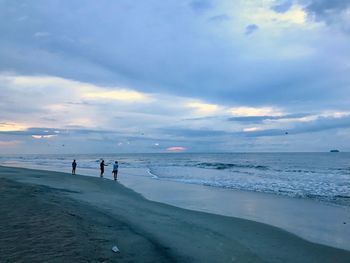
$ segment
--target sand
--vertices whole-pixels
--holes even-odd
[[[234,262],[349,262],[350,252],[309,242],[278,228],[252,221],[187,210],[147,200],[140,195],[116,182],[102,179],[62,173],[15,168],[0,167],[0,187],[1,191],[0,206],[1,219],[0,236],[0,262],[61,262],[65,260],[69,262]],[[116,244],[121,251],[117,255],[111,251],[112,246]]]
[[[163,180],[156,180],[146,176],[140,176],[141,172],[136,169],[130,173],[130,169],[125,169],[121,171],[120,181],[123,185],[134,190],[150,200],[156,201],[187,209],[246,219],[271,225],[285,230],[310,241],[350,251],[350,206],[343,206],[307,199],[290,197],[273,194],[249,191],[244,191],[193,184],[186,184],[179,182]]]
[[[90,206],[61,196],[59,191],[46,187],[17,183],[4,179],[0,179],[1,200],[0,205],[0,231],[1,235],[0,244],[1,251],[0,256],[0,262],[109,262],[114,261],[129,262],[140,261],[140,258],[145,258],[144,262],[173,262],[166,254],[164,248],[159,247],[131,229],[124,223]],[[110,249],[116,243],[121,247],[131,247],[122,253],[114,254]]]

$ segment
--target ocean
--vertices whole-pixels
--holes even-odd
[[[120,168],[119,176],[135,176],[137,170],[137,176],[145,176],[157,180],[165,180],[174,181],[186,184],[194,184],[212,187],[269,193],[297,198],[313,199],[345,206],[350,206],[350,153],[206,153],[161,153],[157,154],[88,154],[22,155],[0,156],[0,165],[31,168],[67,172],[71,172],[71,163],[74,158],[78,162],[77,173],[93,176],[99,176],[99,164],[102,157],[108,165],[106,169],[106,176],[111,179],[111,171],[114,161],[118,159]]]

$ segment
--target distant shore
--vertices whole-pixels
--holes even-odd
[[[349,262],[350,252],[309,242],[280,229],[252,221],[187,210],[147,200],[133,191],[113,181],[90,177],[53,172],[16,168],[0,167],[0,211],[1,215],[0,234],[1,262],[11,261],[36,262],[54,261],[95,262],[103,261],[112,262]],[[114,244],[118,246],[120,253],[114,253],[111,249]]]

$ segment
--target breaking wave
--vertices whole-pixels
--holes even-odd
[[[196,167],[203,168],[215,169],[222,170],[236,168],[242,168],[263,170],[267,170],[268,168],[267,166],[261,165],[242,164],[224,163],[216,163],[218,162],[212,163],[208,162],[204,162],[196,165]]]

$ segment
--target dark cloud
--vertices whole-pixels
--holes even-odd
[[[286,130],[276,129],[268,129],[266,130],[257,131],[245,132],[238,132],[237,135],[239,135],[249,137],[261,137],[280,136],[284,136],[288,135],[285,133],[287,132]]]
[[[279,118],[275,116],[244,116],[242,117],[232,117],[228,119],[229,121],[245,123],[261,123],[265,120],[269,120]]]
[[[0,131],[0,134],[10,135],[23,136],[40,135],[40,136],[45,135],[56,135],[58,134],[54,131],[63,132],[63,130],[57,130],[50,128],[29,128],[25,130],[15,131]]]
[[[231,121],[245,123],[261,123],[266,120],[273,120],[288,119],[292,119],[305,117],[309,115],[309,114],[300,113],[298,114],[291,114],[279,116],[250,116],[236,117],[232,117],[227,120]]]
[[[169,135],[183,137],[191,138],[196,137],[217,137],[225,135],[227,135],[230,133],[223,131],[219,130],[201,129],[191,129],[173,128],[167,128],[165,129],[161,129],[161,131]]]
[[[300,4],[304,9],[308,15],[310,20],[323,21],[330,25],[336,26],[338,28],[346,32],[350,32],[350,22],[348,17],[349,16],[345,14],[350,7],[350,1],[346,0],[284,0],[276,0],[271,7],[271,9],[278,13],[285,13],[291,8],[293,4]]]
[[[284,13],[288,11],[291,7],[293,5],[293,1],[291,0],[284,0],[282,1],[278,1],[270,8],[273,10],[278,13]]]
[[[220,140],[229,137],[260,137],[283,136],[289,136],[299,134],[311,133],[324,131],[333,129],[346,128],[350,128],[350,117],[346,116],[341,118],[329,117],[320,117],[313,121],[307,122],[301,122],[294,124],[294,126],[290,128],[278,129],[270,129],[247,132],[230,132],[222,130],[204,129],[197,129],[175,128],[177,127],[159,129],[160,132],[168,135],[173,140],[177,140],[182,137],[184,141],[196,139],[206,138],[208,141],[213,140]],[[242,117],[237,119],[233,119],[233,121],[237,121],[248,123],[252,122],[256,123],[268,119],[286,119],[304,117],[309,115],[306,114],[295,114],[291,115],[287,115],[278,117],[274,116],[264,116]],[[150,140],[157,140],[157,136],[153,138],[147,138]],[[142,137],[133,137],[133,139],[142,139]],[[175,138],[171,137],[175,135]]]
[[[275,0],[274,4],[271,7],[272,10],[279,13],[285,13],[291,8],[294,3],[299,4],[311,15],[315,15],[318,19],[324,19],[330,15],[338,13],[350,7],[350,1],[346,0]]]
[[[312,0],[307,4],[306,8],[309,12],[315,14],[319,19],[324,18],[328,16],[333,13],[335,15],[340,11],[344,10],[350,7],[350,1],[346,0]]]
[[[195,11],[197,12],[201,12],[205,11],[209,9],[213,6],[210,0],[192,0],[190,3],[191,8]]]
[[[39,128],[34,127],[23,130],[17,131],[0,131],[0,135],[3,134],[9,135],[24,136],[28,136],[37,135],[39,136],[52,135],[62,136],[75,135],[100,134],[116,134],[116,132],[114,131],[104,130],[82,129],[77,129],[73,127],[67,129],[45,128]]]
[[[254,24],[252,24],[248,25],[245,29],[245,35],[250,35],[252,34],[260,28],[258,26]]]
[[[181,1],[151,1],[134,3],[126,0],[115,1],[103,0],[97,2],[80,0],[72,1],[55,1],[39,0],[33,1],[0,1],[0,70],[32,75],[51,75],[110,86],[130,87],[141,91],[192,97],[225,106],[241,105],[264,106],[279,106],[289,112],[314,111],[343,108],[348,109],[348,99],[350,81],[348,72],[349,50],[348,39],[333,38],[319,30],[290,30],[270,35],[267,28],[253,36],[261,39],[254,41],[242,34],[242,26],[235,34],[235,15],[239,21],[240,10],[235,10],[233,5],[230,23],[219,23],[229,19],[224,10],[214,9],[211,1],[187,1],[192,9]],[[232,135],[222,131],[207,119],[207,130],[160,130],[159,137],[171,135],[192,138],[197,137],[214,138]],[[12,113],[3,113],[17,111],[20,116],[33,112],[33,104],[15,105],[13,101],[0,97],[0,114],[2,119],[11,119]],[[339,1],[313,1],[310,5],[303,4],[310,14],[326,15],[326,10],[341,10]],[[173,105],[165,105],[161,108],[151,105],[130,106],[130,110],[153,114],[157,111],[172,116],[175,111],[183,117],[180,109],[168,110]],[[121,135],[117,133],[89,130],[73,126],[68,128],[68,132],[84,138],[101,134],[114,138]],[[272,116],[231,118],[231,122],[254,123],[277,119]],[[126,125],[124,120],[130,117],[124,113],[124,119],[111,120],[110,124],[138,127],[143,125],[133,119]],[[290,6],[285,2],[275,6],[275,12],[285,12]],[[37,112],[48,121],[59,118],[55,115]],[[253,24],[247,27],[246,34],[253,34],[258,28]],[[26,135],[38,134],[47,135],[41,130],[30,130]],[[112,110],[101,102],[101,109],[112,115]],[[311,49],[311,54],[299,54],[300,47],[307,50]],[[72,106],[80,104],[71,97]],[[147,119],[140,117],[144,122],[153,123]],[[276,134],[284,131],[272,131]],[[326,7],[332,3],[333,7]]]
[[[326,130],[340,128],[349,128],[350,126],[350,117],[346,115],[346,117],[339,118],[327,117],[321,117],[314,121],[310,122],[306,124],[300,124],[294,129],[299,133],[312,132],[316,132]]]
[[[55,118],[47,117],[41,117],[40,119],[44,121],[55,122],[59,122],[59,120]]]
[[[190,12],[185,12],[187,7],[177,1],[162,3],[156,1],[135,4],[123,0],[112,3],[106,0],[102,0],[97,3],[79,0],[65,3],[39,0],[29,5],[26,1],[0,1],[0,70],[6,71],[11,70],[21,74],[45,74],[110,86],[127,86],[141,91],[189,96],[220,104],[260,105],[273,104],[288,107],[297,103],[304,106],[310,100],[314,101],[313,109],[325,101],[339,105],[339,98],[343,98],[347,91],[350,80],[335,55],[340,54],[346,60],[348,50],[342,47],[342,43],[332,42],[331,47],[324,49],[316,43],[299,43],[307,37],[300,35],[286,35],[284,41],[267,44],[260,50],[259,43],[249,43],[245,46],[241,45],[241,36],[234,36],[231,32],[214,35],[208,26],[218,26],[211,23],[198,24],[198,18]],[[276,55],[284,52],[278,52],[287,45],[304,45],[313,47],[314,56],[281,58]],[[191,6],[196,10],[208,10],[212,5],[210,1],[191,1]],[[226,20],[225,10],[221,10],[223,15],[211,16],[213,21]],[[49,32],[45,37],[33,37],[37,32]],[[254,33],[256,25],[249,25],[247,33]],[[329,86],[337,86],[337,92],[332,91]],[[268,49],[276,49],[275,53]],[[22,16],[27,16],[24,22]],[[293,55],[293,50],[287,52]]]
[[[259,130],[250,132],[238,133],[249,137],[279,136],[288,136],[298,134],[311,133],[324,131],[334,129],[346,128],[350,128],[350,117],[337,118],[329,117],[321,117],[316,120],[309,122],[300,123],[289,129],[275,129]]]
[[[66,102],[67,105],[76,105],[91,106],[95,106],[100,104],[96,103],[83,101],[78,101],[80,102]]]
[[[305,8],[311,16],[317,20],[324,21],[328,24],[333,26],[350,35],[350,21],[349,17],[350,7],[350,1],[332,0],[333,1],[321,0],[314,0]]]
[[[184,121],[198,121],[209,120],[220,119],[223,117],[217,116],[204,116],[206,117],[201,117],[187,118],[181,119]]]

